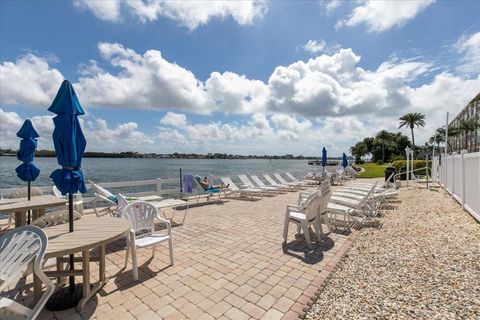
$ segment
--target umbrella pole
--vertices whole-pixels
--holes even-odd
[[[74,230],[73,219],[74,221],[73,212],[73,196],[70,192],[69,195],[69,232],[73,232]],[[69,284],[71,293],[75,290],[75,281],[74,276],[70,276],[69,279]],[[74,256],[72,253],[69,258],[70,260],[70,270],[74,270]]]
[[[28,188],[26,189],[28,189],[27,193],[28,201],[32,200],[31,199],[31,183],[30,181],[26,182],[28,183]],[[28,215],[27,224],[29,225],[31,222],[31,210],[28,210]]]

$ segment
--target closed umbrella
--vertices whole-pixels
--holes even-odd
[[[322,150],[322,155],[321,164],[323,168],[323,171],[325,171],[325,167],[327,160],[327,151],[324,146]]]
[[[23,162],[22,164],[15,169],[17,175],[22,181],[26,181],[28,184],[28,191],[27,195],[29,201],[31,198],[31,182],[35,180],[39,175],[40,171],[33,163],[34,154],[37,146],[37,140],[36,140],[39,136],[29,119],[26,119],[24,123],[20,129],[17,133],[17,137],[22,138],[20,142],[20,148],[17,154],[17,159]],[[28,214],[28,224],[30,224],[31,215],[29,209]]]
[[[348,161],[347,157],[345,153],[343,153],[342,158],[342,165],[344,169],[348,166]]]
[[[81,162],[86,146],[86,141],[84,136],[77,116],[85,114],[81,106],[71,83],[66,80],[64,80],[52,104],[48,110],[58,115],[53,118],[55,127],[52,135],[58,164],[63,168],[55,170],[51,173],[50,177],[63,195],[68,195],[69,203],[69,231],[74,232],[73,203],[73,194],[79,192],[83,193],[87,192],[81,168]],[[58,300],[58,295],[66,294],[61,292],[50,302],[48,306],[50,310],[63,310],[73,307],[77,305],[82,296],[82,287],[74,285],[74,277],[70,275],[70,285],[68,294]],[[70,254],[70,270],[74,270],[74,257]]]

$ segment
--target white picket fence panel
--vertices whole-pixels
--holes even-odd
[[[432,177],[437,180],[443,188],[452,195],[454,199],[458,201],[462,206],[466,210],[476,219],[480,222],[480,152],[474,153],[464,153],[460,155],[456,154],[441,157],[441,164],[439,164],[439,158],[435,157],[432,164]]]

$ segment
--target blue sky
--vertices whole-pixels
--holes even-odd
[[[435,128],[443,124],[446,110],[455,115],[480,89],[480,24],[477,14],[480,10],[479,1],[415,1],[391,2],[371,1],[277,2],[270,1],[214,2],[181,2],[143,1],[131,2],[74,0],[70,1],[0,1],[0,147],[17,146],[14,134],[25,118],[32,118],[41,135],[40,145],[50,149],[51,119],[46,111],[64,77],[72,82],[87,113],[82,119],[90,150],[173,152],[221,152],[251,154],[317,154],[325,144],[335,155],[347,150],[355,142],[382,129],[397,130],[397,118],[406,112],[419,111],[427,115],[427,127],[416,131],[420,142],[432,135]]]

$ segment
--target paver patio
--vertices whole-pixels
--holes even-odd
[[[288,203],[296,203],[298,191],[257,201],[231,200],[223,204],[214,204],[190,208],[185,224],[172,229],[174,245],[175,265],[170,267],[167,246],[162,246],[151,259],[151,249],[138,249],[139,282],[133,281],[130,261],[124,270],[125,241],[121,240],[107,246],[107,272],[110,280],[97,297],[92,299],[83,311],[78,312],[74,309],[52,313],[43,311],[39,319],[233,319],[269,319],[296,318],[326,276],[319,271],[330,272],[344,250],[348,236],[332,233],[321,242],[315,243],[311,251],[307,248],[303,237],[295,238],[296,228],[292,225],[289,232],[289,243],[282,248],[282,236],[285,208]],[[96,275],[97,266],[92,265],[92,274]],[[86,219],[96,219],[87,215]]]

